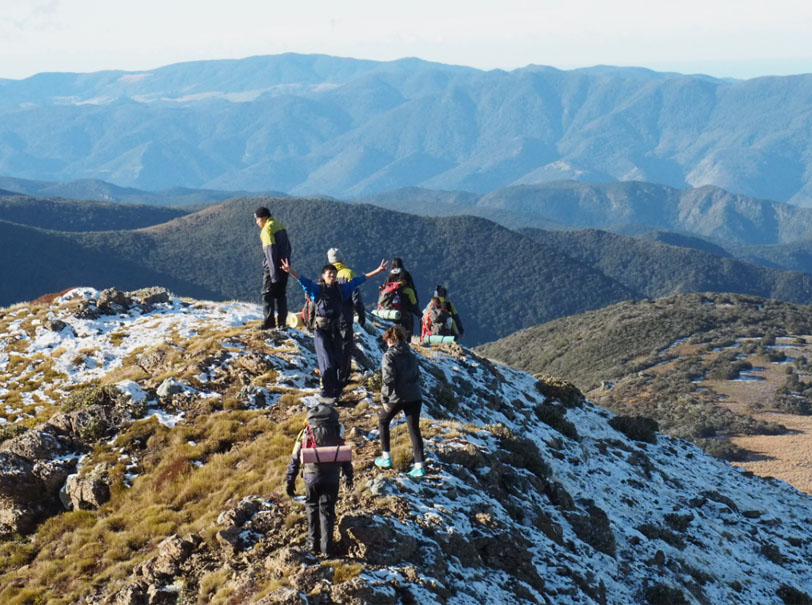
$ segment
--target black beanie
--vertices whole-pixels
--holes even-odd
[[[267,218],[271,216],[271,214],[268,208],[264,207],[260,207],[255,210],[254,216],[257,218]]]
[[[401,258],[399,257],[395,257],[392,262],[392,269],[397,269],[395,268],[402,269],[403,267],[403,263]]]

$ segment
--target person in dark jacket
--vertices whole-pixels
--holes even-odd
[[[338,379],[343,388],[349,381],[352,358],[355,347],[353,332],[354,317],[357,313],[359,325],[364,326],[366,319],[366,311],[361,297],[360,288],[354,288],[351,298],[345,299],[339,324],[339,332],[342,344],[342,362],[339,368]],[[356,276],[355,272],[343,263],[343,256],[338,248],[332,248],[327,251],[328,262],[337,268],[337,282],[346,283],[350,281]]]
[[[387,262],[383,259],[378,268],[366,274],[358,276],[345,283],[338,283],[336,267],[331,264],[325,265],[322,270],[321,279],[316,283],[295,272],[287,261],[282,260],[282,270],[296,278],[307,296],[316,305],[315,318],[314,342],[321,378],[321,398],[336,404],[341,394],[342,388],[338,375],[342,362],[342,343],[339,328],[343,305],[343,301],[349,299],[355,289],[368,279],[386,270]]]
[[[349,493],[353,485],[353,469],[351,461],[343,462],[317,463],[304,463],[303,474],[306,491],[305,507],[308,525],[307,548],[315,554],[319,552],[326,555],[334,555],[333,536],[336,517],[335,508],[338,498],[340,475],[343,473],[345,488]],[[286,493],[292,498],[295,494],[295,481],[300,469],[300,452],[305,439],[305,429],[297,436],[286,473]],[[338,424],[338,413],[332,406],[321,404],[310,410],[307,416],[331,416],[330,420]]]
[[[419,382],[419,369],[418,362],[407,341],[405,332],[401,326],[397,325],[387,329],[383,336],[388,348],[382,359],[382,381],[381,394],[382,408],[379,412],[379,430],[382,455],[374,461],[375,465],[382,468],[389,468],[393,466],[390,450],[390,435],[389,426],[392,419],[402,410],[405,416],[414,456],[414,466],[408,474],[415,479],[425,476],[424,462],[423,441],[419,425],[419,418],[422,406],[422,400]]]
[[[258,207],[254,214],[256,224],[261,228],[260,235],[263,254],[263,280],[261,293],[263,304],[263,320],[259,329],[285,328],[287,319],[287,302],[286,293],[288,274],[280,269],[282,260],[290,260],[291,248],[286,229],[279,221],[273,218],[268,208],[264,207]],[[274,306],[276,306],[276,316],[274,319]]]
[[[394,257],[392,263],[391,269],[384,281],[382,288],[390,283],[397,282],[401,284],[400,290],[402,295],[401,301],[402,307],[400,308],[401,314],[399,322],[406,332],[408,342],[414,331],[414,315],[421,319],[422,315],[419,306],[419,301],[416,288],[412,277],[408,271],[403,267],[403,260],[399,257]]]

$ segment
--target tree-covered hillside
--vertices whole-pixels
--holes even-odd
[[[261,249],[252,211],[264,203],[287,227],[292,242],[294,267],[311,278],[317,277],[330,247],[340,247],[349,265],[359,272],[372,270],[382,258],[402,257],[416,281],[421,305],[425,305],[436,284],[445,284],[459,309],[466,328],[465,342],[475,345],[550,319],[634,297],[635,293],[603,275],[547,246],[485,220],[469,217],[433,219],[401,214],[366,205],[352,205],[324,200],[264,198],[234,200],[147,229],[66,234],[48,233],[16,227],[15,244],[8,238],[0,246],[14,246],[14,254],[25,259],[22,264],[4,266],[8,282],[21,284],[4,303],[31,298],[80,283],[101,287],[133,288],[143,286],[142,274],[154,275],[153,284],[167,285],[179,294],[218,299],[260,300]],[[38,260],[46,247],[59,247],[59,271],[52,270],[53,265]],[[304,295],[294,281],[287,288],[291,309],[299,309]],[[379,280],[362,288],[367,305],[376,303]],[[131,269],[120,270],[121,262]]]
[[[221,297],[217,292],[174,275],[147,267],[139,261],[137,253],[127,258],[101,250],[86,247],[65,232],[51,231],[0,221],[0,305],[32,300],[44,294],[55,292],[82,284],[99,288],[104,288],[124,282],[135,288],[148,287],[157,283],[177,292],[197,292],[198,297],[208,299]],[[115,232],[106,232],[106,237],[115,238]]]
[[[392,212],[371,206],[346,204],[324,200],[259,198],[231,201],[162,225],[143,230],[114,234],[82,234],[79,238],[85,246],[124,258],[136,259],[153,269],[192,281],[227,298],[259,300],[261,254],[258,233],[252,217],[255,207],[264,204],[287,227],[293,248],[293,267],[314,279],[327,261],[326,252],[331,247],[340,247],[349,265],[358,272],[371,271],[382,258],[402,257],[417,286],[421,305],[425,305],[436,284],[446,285],[464,320],[467,344],[487,341],[538,321],[597,307],[635,295],[626,288],[556,251],[485,220],[468,217],[430,219]],[[300,308],[304,294],[295,282],[290,282],[287,295],[293,309]],[[362,288],[366,304],[376,302],[380,277]]]
[[[430,216],[464,214],[473,214],[487,218],[511,228],[528,227],[547,229],[597,228],[624,234],[638,234],[650,231],[667,231],[685,235],[691,234],[729,246],[742,245],[768,245],[807,240],[812,237],[812,209],[732,193],[714,186],[680,189],[649,182],[628,181],[615,183],[596,182],[590,183],[569,180],[500,188],[483,195],[473,197],[462,192],[430,191],[418,188],[406,188],[359,199],[381,206]]]
[[[135,229],[163,223],[188,213],[188,210],[183,210],[157,206],[137,205],[126,205],[107,202],[44,198],[16,195],[0,196],[0,220],[29,226],[58,231],[98,231],[128,229]]]
[[[708,252],[592,229],[573,231],[544,231],[533,229],[525,229],[520,232],[557,249],[616,280],[632,290],[649,297],[659,297],[677,293],[716,291],[723,292],[735,292],[805,304],[812,302],[812,274],[784,271],[760,266],[734,259],[721,257]]]
[[[744,295],[717,293],[691,293],[652,300],[626,301],[598,310],[559,319],[521,331],[478,348],[480,353],[532,373],[547,373],[570,380],[586,391],[603,381],[616,379],[656,363],[660,352],[681,339],[695,338],[698,343],[737,336],[762,337],[769,332],[777,336],[789,334],[812,334],[812,307]]]

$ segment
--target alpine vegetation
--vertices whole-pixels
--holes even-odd
[[[0,310],[0,595],[2,603],[519,603],[803,603],[812,600],[810,497],[779,481],[759,478],[707,455],[690,442],[661,435],[645,422],[622,421],[586,400],[572,385],[531,375],[491,361],[453,343],[432,348],[413,345],[422,376],[425,477],[408,476],[413,451],[399,416],[391,424],[391,468],[375,467],[384,321],[371,317],[364,327],[355,326],[356,362],[338,408],[356,479],[338,500],[334,554],[319,557],[307,550],[304,507],[286,494],[285,469],[308,410],[320,401],[312,337],[297,329],[257,331],[262,310],[256,305],[180,299],[159,288],[128,293],[81,288]]]

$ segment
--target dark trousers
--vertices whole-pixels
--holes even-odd
[[[288,310],[286,294],[288,275],[286,272],[280,271],[281,274],[277,282],[270,282],[270,276],[266,271],[263,275],[262,302],[263,302],[263,321],[261,325],[262,329],[268,329],[276,327],[283,327],[286,325]],[[274,306],[276,306],[276,321],[274,318]]]
[[[351,371],[351,365],[353,352],[355,348],[354,340],[353,327],[352,323],[348,324],[342,323],[339,329],[339,335],[341,342],[341,362],[338,373],[338,380],[340,385],[344,386],[349,382],[349,378]]]
[[[323,554],[333,554],[333,534],[336,517],[335,508],[338,497],[339,485],[339,471],[327,473],[304,473],[306,491],[305,507],[308,525],[307,540],[307,547],[311,550],[320,549]]]
[[[413,450],[414,462],[423,462],[423,442],[419,424],[419,418],[422,405],[422,401],[398,403],[388,411],[385,406],[379,412],[379,428],[381,448],[382,451],[390,451],[390,434],[389,425],[392,419],[402,410],[405,414],[406,422]]]
[[[407,342],[410,341],[413,334],[414,322],[414,317],[412,311],[408,309],[401,309],[401,317],[398,323],[405,329],[407,337]]]
[[[340,397],[343,387],[339,381],[339,369],[342,363],[342,340],[337,330],[325,330],[315,329],[314,342],[321,378],[321,395],[325,397]]]

